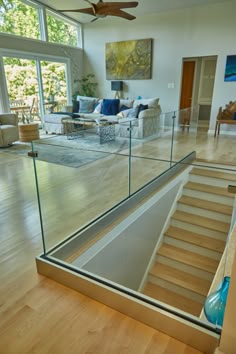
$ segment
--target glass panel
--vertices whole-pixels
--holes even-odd
[[[235,223],[234,196],[228,192],[228,185],[236,182],[236,167],[224,165],[215,150],[215,155],[211,155],[213,163],[208,160],[194,160],[183,164],[182,159],[187,156],[195,149],[197,154],[208,147],[207,138],[217,142],[205,132],[205,139],[197,126],[198,109],[191,108],[188,124],[183,124],[183,111],[162,114],[158,134],[137,139],[137,119],[122,120],[119,124],[115,124],[115,137],[108,127],[112,125],[96,121],[67,118],[63,124],[66,135],[43,137],[38,141],[33,143],[33,147],[39,154],[36,160],[40,202],[42,208],[44,240],[48,259],[54,259],[83,273],[101,279],[106,284],[114,283],[119,289],[155,305],[163,306],[169,311],[214,331],[220,330],[219,320],[208,321],[204,313],[204,305],[208,296],[216,290],[226,274],[226,260],[230,258],[225,244]],[[225,146],[224,154],[231,149],[222,136]],[[148,190],[151,180],[156,189]],[[148,193],[144,194],[145,189],[139,190],[146,184]],[[156,183],[163,180],[161,187]],[[104,135],[108,140],[104,141]]]
[[[49,42],[64,44],[74,46],[78,46],[78,26],[70,24],[60,17],[49,11],[46,11],[47,18],[48,38]]]
[[[94,122],[81,122],[80,124],[75,120],[69,118],[64,123],[66,134],[55,136],[44,136],[39,140],[33,142],[33,149],[39,153],[36,159],[36,164],[41,205],[43,225],[46,249],[47,250],[96,218],[128,197],[129,188],[128,185],[128,163],[129,145],[126,139],[118,139],[115,142],[112,138],[113,132],[109,130],[116,127],[113,125],[103,125],[102,123],[98,125]],[[65,227],[61,227],[57,220],[65,220]],[[41,179],[41,173],[45,176]],[[108,139],[105,143],[103,139]]]
[[[66,73],[66,64],[48,61],[41,61],[41,70],[43,85],[44,99],[44,103],[45,113],[49,113],[53,111],[61,111],[62,107],[66,104],[67,100],[67,96]]]
[[[131,133],[131,169],[130,173],[131,187],[131,194],[135,192],[144,186],[170,168],[171,145],[172,129],[172,125],[168,126],[168,118],[172,116],[167,114],[160,117],[149,117],[130,120],[130,123],[123,123],[123,119],[119,124],[120,128],[120,133],[124,137],[125,131],[128,138],[127,129],[130,129]]]
[[[173,147],[172,154],[172,161],[176,162],[180,161],[186,154],[196,150],[197,140],[198,111],[199,110],[198,106],[194,106],[180,110],[175,112],[174,121]]]
[[[38,12],[37,8],[28,5],[18,0],[9,0],[7,1],[1,1],[0,12],[0,31],[3,32],[21,36],[36,39],[40,39],[40,30]]]

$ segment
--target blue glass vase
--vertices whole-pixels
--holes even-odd
[[[204,312],[206,317],[208,321],[216,325],[221,326],[222,326],[223,322],[225,309],[227,298],[230,281],[230,277],[229,276],[225,276],[221,285],[217,290],[208,296],[205,302],[204,307]]]

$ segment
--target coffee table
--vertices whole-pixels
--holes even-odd
[[[117,124],[117,122],[113,121],[108,121],[108,120],[104,118],[100,119],[86,118],[81,117],[79,118],[73,118],[75,119],[69,118],[63,119],[64,131],[67,136],[67,139],[72,139],[77,138],[84,135],[84,131],[85,131],[87,127],[94,127],[94,126],[98,128],[98,133],[100,140],[100,144],[103,144],[110,141],[114,141],[115,139],[115,124]]]

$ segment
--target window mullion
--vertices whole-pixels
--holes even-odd
[[[45,7],[42,7],[38,9],[39,19],[40,28],[40,32],[41,40],[46,41],[48,41],[48,32],[47,28],[46,13]]]

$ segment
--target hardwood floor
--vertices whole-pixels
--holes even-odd
[[[42,252],[41,234],[36,196],[33,166],[31,159],[7,153],[1,148],[0,156],[0,290],[0,354],[26,354],[30,353],[43,354],[81,354],[85,353],[98,354],[124,353],[141,354],[200,354],[200,352],[172,338],[111,309],[85,296],[37,274],[34,257]],[[127,157],[116,156],[115,160],[109,157],[77,169],[40,162],[37,163],[46,246],[50,247],[78,228],[100,214],[127,195]],[[226,161],[230,164],[236,164],[234,149],[234,138],[224,138],[223,134],[218,138],[199,136],[197,142],[198,157]],[[137,189],[143,183],[153,178],[158,171],[162,171],[168,163],[133,159],[132,188]],[[161,158],[166,158],[166,149],[170,142],[160,141],[146,143],[135,153],[141,155],[152,155]],[[192,145],[187,134],[185,138],[181,137],[175,154],[182,155],[186,153],[185,139],[188,146]]]

